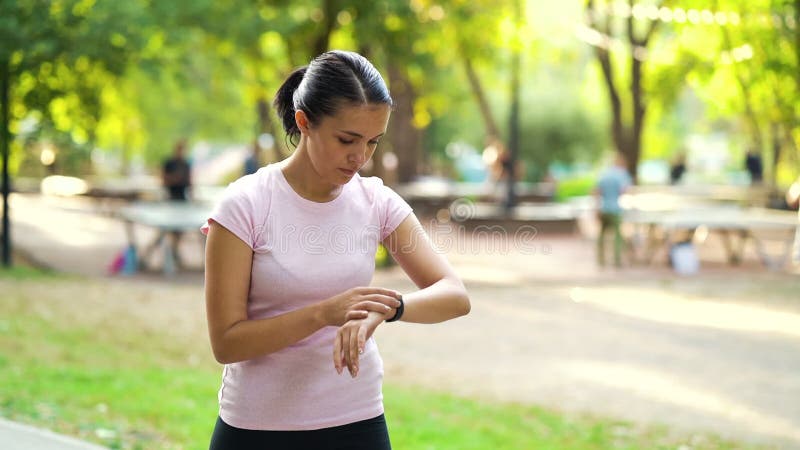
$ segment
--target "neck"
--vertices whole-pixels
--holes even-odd
[[[317,173],[306,151],[304,137],[303,137],[292,155],[280,163],[280,168],[291,187],[302,197],[312,201],[321,202],[325,202],[330,201],[337,197],[342,190],[342,186],[335,185],[327,182]]]

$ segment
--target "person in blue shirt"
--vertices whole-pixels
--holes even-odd
[[[251,152],[247,157],[244,162],[243,173],[245,175],[249,175],[254,173],[262,166],[261,161],[261,149],[258,141],[254,141],[252,145]]]
[[[597,242],[597,256],[599,265],[605,265],[605,247],[606,235],[611,231],[614,235],[614,263],[616,267],[621,267],[622,238],[620,228],[622,210],[619,203],[619,198],[632,184],[632,180],[628,172],[626,158],[621,154],[617,152],[613,164],[602,172],[595,189],[595,195],[598,199],[599,205],[599,216],[601,227]]]

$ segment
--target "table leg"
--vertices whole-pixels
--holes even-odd
[[[793,237],[790,235],[784,241],[784,248],[780,255],[773,257],[769,255],[762,240],[760,239],[752,233],[748,233],[752,239],[756,247],[756,251],[762,263],[770,270],[778,270],[785,265],[790,258],[794,241]]]
[[[726,253],[728,261],[731,265],[737,265],[742,262],[744,249],[748,238],[751,234],[746,230],[741,230],[735,234],[739,237],[737,246],[731,236],[732,231],[727,229],[720,230],[722,240]]]

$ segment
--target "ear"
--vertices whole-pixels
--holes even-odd
[[[309,121],[307,116],[304,111],[298,109],[295,113],[295,119],[298,129],[304,134],[308,133],[309,129]]]

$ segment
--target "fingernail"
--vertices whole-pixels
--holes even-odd
[[[359,354],[363,354],[364,353],[364,349],[362,348],[359,349]]]

